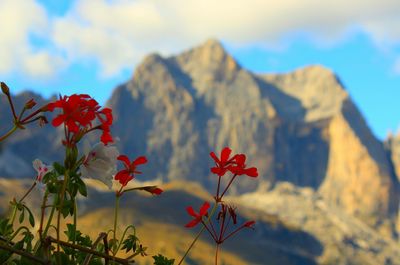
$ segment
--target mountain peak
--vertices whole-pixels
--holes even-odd
[[[235,60],[225,49],[221,43],[215,39],[209,39],[201,45],[193,48],[176,56],[171,58],[173,60],[186,72],[195,79],[200,78],[200,79],[217,80],[225,79],[234,76],[237,71],[241,69],[240,65]]]
[[[213,52],[227,53],[221,42],[217,39],[211,38],[207,40],[202,44],[196,47],[198,48],[196,49],[209,50]]]

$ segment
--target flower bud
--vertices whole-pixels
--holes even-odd
[[[8,96],[10,95],[9,88],[4,82],[0,82],[2,92],[6,95]]]
[[[48,121],[46,117],[44,116],[40,116],[39,119],[39,126],[42,127],[48,123]]]
[[[31,109],[37,104],[34,99],[30,99],[29,101],[25,103],[25,109],[29,110],[30,109]]]

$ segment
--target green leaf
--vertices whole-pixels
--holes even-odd
[[[68,190],[71,197],[75,198],[77,194],[78,190],[78,189],[77,185],[73,179],[69,179],[71,180],[68,183],[67,190]]]
[[[19,223],[21,223],[25,220],[24,219],[25,208],[22,208],[21,213],[19,217]]]
[[[54,162],[53,165],[54,168],[59,175],[64,175],[65,171],[65,170],[64,166],[63,166],[57,162]]]
[[[82,196],[87,197],[87,189],[86,184],[81,180],[83,179],[77,178],[77,183],[79,192]]]
[[[0,219],[0,235],[5,236],[5,237],[12,234],[13,232],[13,228],[11,224],[9,224],[9,219],[7,218],[3,219]]]
[[[56,177],[55,172],[51,171],[48,172],[43,176],[42,181],[44,183],[46,183],[52,179],[55,179]]]
[[[126,249],[126,252],[129,252],[131,249],[134,253],[135,252],[137,247],[137,242],[140,240],[135,236],[137,235],[130,235],[127,237],[128,238],[124,240],[122,246],[123,244],[122,250],[125,249]]]
[[[169,259],[160,254],[156,256],[153,256],[154,261],[154,265],[173,265],[175,260],[173,259]]]
[[[61,210],[61,212],[64,218],[65,218],[69,215],[71,215],[72,216],[74,212],[74,204],[73,200],[64,200],[63,207]]]
[[[24,208],[28,211],[29,217],[29,222],[32,227],[36,226],[35,225],[35,222],[34,217],[30,209],[25,205],[24,204]]]

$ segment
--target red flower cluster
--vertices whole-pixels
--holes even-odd
[[[71,141],[77,142],[84,134],[93,129],[101,129],[103,133],[102,132],[101,140],[105,145],[113,141],[110,131],[110,127],[113,121],[112,110],[109,108],[105,108],[101,109],[101,107],[96,100],[85,94],[72,94],[74,95],[60,97],[60,99],[47,105],[47,110],[52,111],[57,108],[61,109],[62,113],[52,120],[52,125],[57,127],[64,123],[67,131],[66,139],[67,137],[67,143],[71,143]],[[97,119],[101,124],[93,128],[93,122]],[[70,133],[73,136],[70,138]]]
[[[246,175],[253,178],[258,177],[258,172],[257,168],[253,167],[249,168],[246,167],[246,155],[242,154],[238,154],[234,155],[230,158],[232,150],[228,147],[225,147],[221,152],[220,158],[218,158],[214,152],[210,153],[211,158],[215,161],[215,166],[211,168],[211,172],[218,175],[218,184],[216,194],[214,197],[217,202],[221,202],[224,195],[228,190],[232,183],[236,177],[242,175]],[[229,170],[233,175],[231,179],[223,191],[220,196],[221,177],[225,175]]]
[[[221,158],[219,159],[214,152],[211,152],[210,155],[215,162],[215,167],[211,167],[211,172],[218,175],[220,177],[226,174],[227,171],[229,171],[235,175],[246,175],[252,177],[257,177],[258,175],[257,168],[254,167],[250,168],[246,168],[246,163],[245,165],[246,157],[244,154],[237,154],[230,158],[229,158],[232,151],[229,147],[225,147],[221,152]]]

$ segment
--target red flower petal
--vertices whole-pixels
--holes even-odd
[[[130,174],[128,170],[120,170],[115,176],[115,180],[118,180],[119,182],[122,186],[126,186],[128,183],[128,182],[132,180],[133,178]]]
[[[62,124],[65,120],[65,115],[58,115],[54,120],[53,118],[52,125],[55,127],[57,127]]]
[[[246,155],[242,154],[238,154],[237,156],[236,154],[236,162],[239,166],[243,166],[244,167],[246,159]]]
[[[125,167],[128,171],[130,168],[130,162],[129,158],[125,155],[120,155],[116,158],[119,160],[123,162],[125,166]]]
[[[103,144],[106,145],[113,142],[113,139],[111,135],[109,130],[107,130],[103,129],[103,132],[100,139]]]
[[[135,166],[142,164],[148,163],[147,162],[147,158],[145,156],[141,156],[137,158],[133,161],[132,165]]]
[[[245,174],[251,177],[258,177],[258,173],[257,168],[253,167],[251,168],[249,168],[245,170],[244,174]]]
[[[225,147],[221,152],[221,162],[227,162],[231,153],[231,149],[229,147]]]
[[[196,218],[199,216],[194,210],[192,206],[187,207],[186,209],[189,214],[190,215]]]
[[[214,152],[211,152],[210,155],[217,164],[221,163],[220,162],[220,161],[217,156],[216,156]]]
[[[206,215],[209,208],[210,208],[210,204],[207,202],[205,202],[200,209],[199,215],[202,216]]]
[[[195,219],[191,221],[185,225],[185,227],[190,228],[191,228],[197,225],[200,221],[201,220]]]

